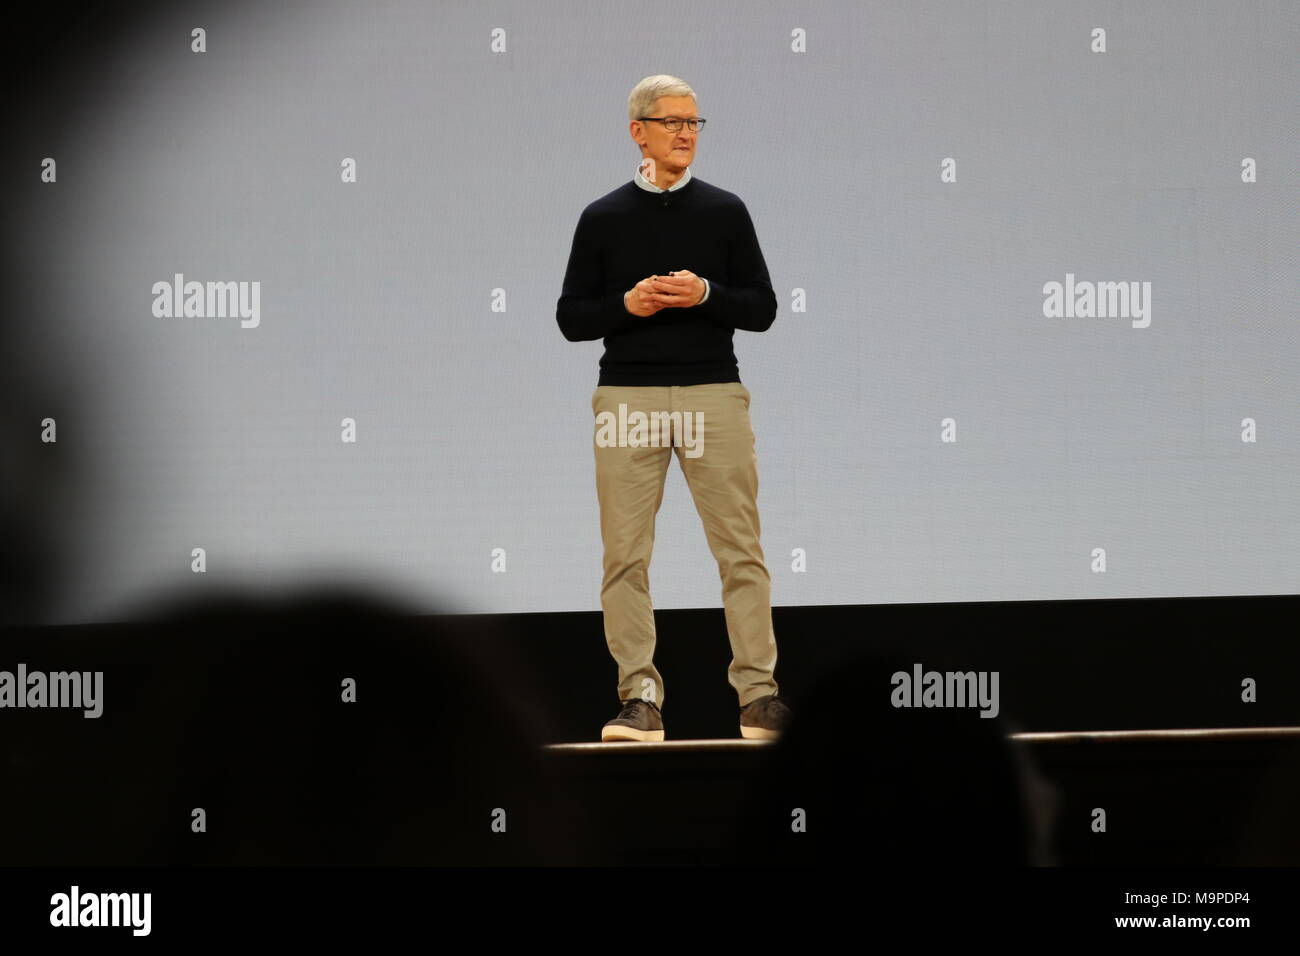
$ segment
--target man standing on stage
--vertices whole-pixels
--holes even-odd
[[[735,329],[764,332],[775,320],[776,299],[748,209],[737,195],[693,177],[689,167],[705,120],[697,115],[694,91],[677,77],[655,74],[639,82],[628,99],[629,131],[643,158],[634,178],[586,206],[579,219],[557,308],[557,322],[567,341],[605,340],[598,382],[594,395],[596,479],[604,553],[601,598],[607,644],[617,664],[620,714],[602,728],[602,740],[663,740],[663,680],[652,662],[656,636],[647,576],[669,459],[676,452],[718,567],[733,659],[727,675],[740,703],[740,733],[747,738],[777,738],[791,715],[774,679],[777,651],[771,616],[771,584],[760,542],[755,441],[749,416],[750,393],[741,382],[732,342]],[[665,425],[665,432],[625,427],[640,417]]]

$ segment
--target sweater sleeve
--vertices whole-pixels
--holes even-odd
[[[708,292],[705,298],[695,309],[709,321],[725,327],[755,332],[765,331],[773,324],[777,309],[776,299],[750,214],[742,202],[739,211],[740,219],[729,245],[729,280],[725,285],[712,276],[707,279]]]
[[[563,336],[570,342],[598,340],[629,327],[635,317],[625,308],[623,290],[601,294],[604,276],[600,254],[599,232],[585,209],[575,230],[560,298],[557,303],[556,319]]]

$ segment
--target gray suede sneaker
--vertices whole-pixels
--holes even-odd
[[[664,741],[664,726],[659,708],[653,703],[639,699],[622,701],[622,708],[618,716],[604,725],[601,736],[601,741]]]
[[[786,700],[774,694],[758,698],[740,710],[740,730],[742,738],[753,739],[777,739],[785,728],[791,718],[791,709]]]

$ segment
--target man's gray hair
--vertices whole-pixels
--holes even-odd
[[[663,96],[676,97],[689,96],[695,99],[695,93],[686,82],[675,76],[661,74],[644,77],[632,90],[628,100],[628,116],[630,121],[649,115],[656,101]]]

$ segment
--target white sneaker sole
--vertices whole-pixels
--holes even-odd
[[[607,726],[602,729],[601,741],[629,741],[660,742],[664,740],[664,730],[650,730],[644,731],[633,728],[616,726],[612,727]]]
[[[743,738],[750,739],[777,739],[780,735],[780,731],[748,726],[741,724],[740,731]]]

